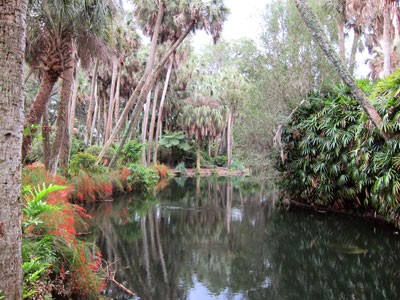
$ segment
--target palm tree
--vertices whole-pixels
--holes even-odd
[[[399,9],[399,0],[383,0],[379,6],[381,11],[383,15],[383,19],[382,46],[384,57],[384,74],[385,76],[389,75],[393,71],[391,62],[392,50],[392,40],[394,40],[394,36],[398,34],[394,32],[393,27],[393,23],[399,21],[400,12]]]
[[[21,173],[21,147],[24,103],[23,94],[23,76],[26,21],[27,0],[10,1],[0,6],[0,29],[2,33],[0,37],[0,108],[1,112],[0,125],[1,130],[0,139],[0,171],[1,190],[0,203],[1,207],[0,214],[0,297],[6,299],[22,299],[21,234],[21,200],[20,195]]]
[[[203,29],[213,37],[214,41],[218,40],[221,34],[223,21],[226,19],[227,9],[224,5],[222,0],[215,0],[203,1],[199,0],[193,1],[180,1],[176,0],[165,3],[165,16],[173,16],[175,26],[173,30],[167,35],[171,41],[171,46],[161,58],[157,65],[153,68],[149,74],[145,73],[128,102],[113,132],[100,153],[97,163],[99,163],[120,129],[128,113],[132,108],[136,99],[138,101],[132,114],[132,118],[129,124],[128,129],[123,139],[120,144],[120,149],[130,134],[136,127],[147,94],[158,77],[161,70],[172,54],[189,34],[190,32]],[[157,47],[158,39],[164,36],[167,32],[164,27],[160,28],[162,23],[157,22],[153,29],[152,46]],[[120,152],[117,151],[112,161],[113,163]],[[163,5],[159,5],[160,10]],[[164,1],[159,2],[164,4]]]
[[[340,58],[344,61],[346,60],[345,49],[345,32],[344,32],[346,20],[346,10],[347,6],[346,4],[347,0],[337,0],[336,5],[336,9],[338,14],[337,21],[338,34],[339,54]]]
[[[394,64],[392,60],[395,53],[393,49],[399,41],[399,23],[400,19],[399,0],[348,0],[348,16],[352,26],[355,26],[358,30],[354,29],[355,33],[364,33],[366,36],[366,45],[370,53],[375,52],[382,52],[382,72],[385,77],[394,70]],[[377,66],[378,62],[373,63]],[[383,50],[376,50],[379,48]]]
[[[312,35],[314,39],[319,45],[323,51],[327,59],[333,64],[342,80],[348,85],[352,94],[375,126],[379,129],[382,119],[374,108],[368,101],[365,95],[358,86],[343,61],[339,57],[332,46],[329,42],[322,28],[322,26],[313,12],[305,0],[294,0],[297,8],[305,23]],[[381,136],[386,137],[384,133],[381,131]]]
[[[202,97],[198,99],[188,98],[184,100],[184,104],[181,110],[181,119],[180,121],[182,128],[186,135],[195,139],[197,146],[197,156],[196,167],[199,172],[200,169],[200,161],[202,146],[202,142],[210,143],[220,136],[220,135],[226,126],[227,122],[227,117],[230,116],[230,112],[226,106],[220,105],[220,103],[214,99]]]
[[[32,142],[34,129],[32,126],[38,124],[43,113],[51,92],[54,86],[64,71],[71,67],[70,64],[73,59],[72,44],[75,38],[77,42],[86,40],[90,38],[95,34],[104,34],[106,31],[113,14],[114,8],[112,0],[62,0],[46,1],[34,0],[30,2],[28,18],[29,28],[28,36],[27,59],[29,64],[42,72],[42,78],[38,94],[36,96],[25,122],[25,127],[31,133],[24,136],[22,148],[22,158],[24,159]],[[62,110],[59,115],[63,114]]]

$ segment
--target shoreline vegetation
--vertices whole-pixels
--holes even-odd
[[[24,279],[24,299],[44,299],[48,297],[59,299],[99,299],[100,293],[105,286],[106,281],[111,281],[122,289],[125,288],[106,272],[108,266],[94,243],[86,241],[83,237],[87,230],[86,220],[91,218],[82,206],[88,203],[98,201],[108,201],[112,196],[137,190],[144,190],[162,183],[168,175],[168,168],[162,165],[147,169],[138,167],[139,171],[133,171],[127,167],[121,168],[115,171],[94,173],[86,172],[82,170],[67,178],[58,175],[54,176],[48,175],[43,164],[35,163],[24,167],[22,181],[22,194],[24,199],[22,228],[23,232],[22,250]]]
[[[1,22],[19,39],[5,35],[0,38],[3,77],[0,81],[2,104],[0,145],[3,190],[0,215],[0,299],[20,299],[23,285],[23,299],[99,299],[105,279],[114,280],[108,274],[101,255],[95,244],[84,239],[87,220],[92,217],[81,207],[94,201],[111,201],[117,194],[165,188],[168,177],[249,176],[251,172],[245,166],[255,165],[269,172],[273,163],[280,174],[281,203],[321,212],[350,213],[385,222],[400,230],[400,51],[399,0],[362,1],[272,0],[264,8],[262,27],[258,41],[245,38],[234,41],[220,39],[230,10],[222,0],[174,1],[132,1],[132,8],[124,7],[124,1],[42,1],[20,0],[7,7],[0,5]],[[216,44],[196,51],[190,35],[204,30]],[[354,80],[359,60],[358,52],[368,51],[368,73],[361,74],[367,79]],[[264,182],[270,179],[262,174]]]
[[[361,89],[369,96],[369,100],[383,117],[382,125],[378,128],[372,126],[362,109],[351,95],[349,89],[343,85],[338,85],[328,90],[311,94],[292,114],[277,136],[279,147],[275,157],[276,167],[281,174],[280,179],[284,199],[297,199],[285,201],[297,206],[316,210],[335,211],[339,213],[353,211],[370,219],[384,220],[398,229],[400,228],[400,209],[399,205],[400,193],[400,144],[399,135],[400,99],[399,94],[400,68],[391,75],[374,83],[364,80],[358,82]],[[379,131],[384,131],[389,140],[383,138]]]
[[[199,171],[194,168],[188,168],[183,171],[175,169],[171,170],[174,175],[176,176],[197,177],[195,176],[205,177],[216,176],[220,177],[239,176],[250,176],[250,170],[247,168],[236,170],[229,169],[224,167],[211,166],[209,167],[205,167],[200,169],[200,171]]]
[[[125,193],[136,191],[144,191],[154,188],[161,189],[167,185],[167,179],[184,172],[186,177],[201,176],[248,176],[249,169],[231,170],[221,167],[200,169],[200,173],[190,168],[177,172],[162,164],[146,167],[134,163],[127,167],[121,167],[116,170],[109,171],[105,168],[96,169],[86,164],[80,164],[75,166],[67,177],[57,175],[53,176],[49,174],[42,163],[37,162],[24,167],[22,177],[22,194],[24,198],[23,219],[22,225],[23,231],[23,245],[22,249],[24,278],[24,299],[36,299],[50,297],[61,299],[85,297],[85,299],[98,299],[108,280],[129,294],[136,295],[133,291],[127,289],[108,272],[107,262],[102,259],[101,253],[92,242],[85,241],[85,236],[87,232],[87,221],[92,217],[83,209],[86,204],[101,201],[112,201],[112,197]],[[82,276],[86,280],[79,280]]]

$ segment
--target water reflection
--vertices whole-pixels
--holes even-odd
[[[104,255],[116,272],[116,279],[135,292],[143,299],[307,299],[400,299],[400,241],[388,231],[358,221],[330,216],[320,216],[297,211],[282,212],[273,210],[274,194],[264,187],[249,181],[231,180],[185,180],[178,178],[157,195],[130,195],[109,203],[104,203],[92,209],[94,237],[103,251]],[[111,288],[110,292],[114,299],[132,299],[116,288]]]

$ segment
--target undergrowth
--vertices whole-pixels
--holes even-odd
[[[394,224],[399,226],[400,211],[399,207],[400,187],[400,70],[385,79],[373,85],[363,80],[360,85],[365,92],[370,95],[370,99],[383,119],[381,129],[374,128],[348,90],[344,85],[339,85],[327,94],[318,93],[307,98],[307,102],[299,107],[283,129],[281,138],[282,144],[283,156],[276,159],[278,168],[281,172],[281,187],[289,197],[305,203],[329,206],[339,209],[350,208],[381,215]],[[379,135],[379,130],[386,132],[390,138],[386,141]]]

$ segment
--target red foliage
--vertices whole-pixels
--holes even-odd
[[[23,170],[22,183],[23,186],[29,185],[33,186],[42,185],[44,182],[46,185],[53,184],[62,185],[66,185],[66,179],[58,175],[54,176],[49,175],[45,169],[44,165],[41,163],[36,162],[30,165],[25,166]]]
[[[158,165],[154,165],[153,169],[157,172],[161,179],[168,177],[169,171],[168,167],[163,164],[156,164]]]

